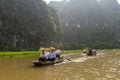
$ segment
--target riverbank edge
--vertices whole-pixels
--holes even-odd
[[[0,57],[15,57],[13,56],[18,57],[16,56],[20,57],[19,56],[21,57],[24,56],[22,57],[27,56],[33,56],[37,55],[35,56],[40,55],[40,52],[38,51],[17,51],[19,52],[15,51],[17,52],[0,52]],[[71,53],[79,53],[77,52],[81,53],[83,51],[81,50],[62,50],[63,55],[64,54]]]

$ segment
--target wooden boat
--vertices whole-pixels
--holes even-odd
[[[92,54],[94,53],[90,54],[88,52],[87,56],[93,56],[97,54]]]
[[[95,51],[90,52],[92,53],[87,53],[88,56],[93,56],[97,54],[97,52]]]
[[[83,54],[89,56],[93,56],[97,54],[97,52],[96,51],[93,51],[89,52],[83,52]]]
[[[35,65],[33,66],[39,66],[52,65],[58,63],[60,63],[64,61],[64,58],[59,58],[61,59],[57,59],[54,61],[46,61],[42,62],[38,60],[31,62]]]
[[[98,54],[96,53],[82,53],[83,56],[87,55],[88,56],[94,56]]]

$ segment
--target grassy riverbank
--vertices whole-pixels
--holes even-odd
[[[26,56],[39,55],[39,52],[37,51],[19,51],[17,52],[0,52],[0,55],[1,57],[6,56],[12,57],[13,56]]]
[[[100,50],[103,51],[105,53],[120,53],[120,49],[102,49],[104,50]]]
[[[39,55],[39,51],[21,51],[17,52],[0,52],[0,56],[2,57],[7,56],[11,57],[14,56],[30,56]],[[62,52],[63,54],[68,53],[73,53],[82,52],[82,50],[62,50]]]

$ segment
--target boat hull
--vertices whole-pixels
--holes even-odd
[[[60,63],[64,61],[64,58],[60,58],[62,59],[57,59],[54,61],[49,61],[41,62],[38,60],[31,62],[35,65],[33,66],[39,66],[52,65],[58,63]]]

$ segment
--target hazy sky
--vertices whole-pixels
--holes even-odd
[[[63,1],[61,0],[43,0],[46,1],[48,3],[51,1]],[[117,1],[120,3],[120,0]]]
[[[117,1],[120,3],[120,0]]]
[[[61,0],[43,0],[46,1],[48,3],[51,1],[63,1]]]

